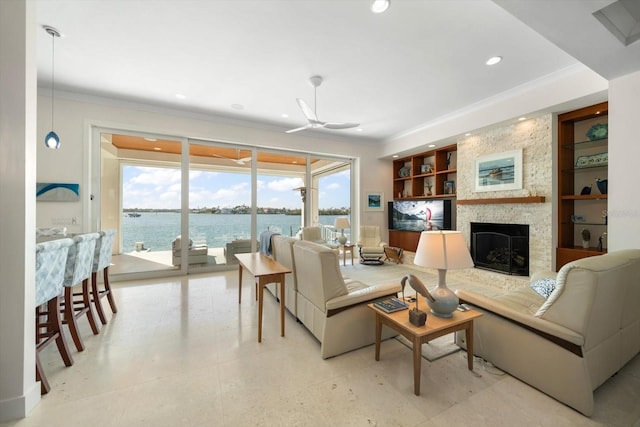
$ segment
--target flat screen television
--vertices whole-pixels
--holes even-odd
[[[392,201],[389,229],[395,230],[414,231],[418,232],[432,230],[451,230],[451,200],[432,199],[430,200]]]

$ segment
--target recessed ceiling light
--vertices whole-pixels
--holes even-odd
[[[486,65],[493,65],[497,64],[502,61],[503,58],[500,56],[495,56],[493,57],[492,57],[486,61]]]
[[[153,147],[153,150],[157,151],[161,151],[162,149],[159,147]]]
[[[390,0],[374,0],[371,6],[371,11],[374,13],[379,14],[384,12],[388,9],[390,4]]]
[[[356,131],[361,132],[364,130],[361,128],[357,128]]]
[[[430,144],[429,143],[428,148],[432,148],[436,147],[436,144]]]
[[[518,121],[523,121],[527,119],[526,117],[522,117],[518,118]]]
[[[472,133],[466,133],[465,136],[467,136],[467,137],[472,135],[470,134]]]
[[[146,137],[144,139],[147,141],[154,142],[158,140],[154,138],[150,138]]]
[[[244,109],[244,105],[236,103],[232,104],[231,103],[231,108],[235,109],[236,110],[242,110]]]
[[[176,93],[175,96],[176,98],[181,99],[186,99],[186,95],[180,93]]]
[[[396,155],[391,156],[394,158],[398,158],[400,156]]]
[[[283,118],[288,118],[289,116],[288,114],[284,113],[280,116]]]

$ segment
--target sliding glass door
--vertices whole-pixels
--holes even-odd
[[[176,241],[180,234],[182,220],[181,199],[181,188],[182,180],[180,167],[182,147],[182,141],[133,134],[102,132],[100,136],[100,197],[98,206],[99,228],[103,230],[112,228],[117,230],[113,251],[113,264],[110,270],[111,275],[126,274],[137,274],[180,269],[179,253],[176,249]]]
[[[93,183],[100,188],[99,199],[91,216],[100,229],[115,228],[117,232],[111,275],[134,274],[140,277],[156,272],[178,274],[191,271],[202,272],[237,265],[235,254],[259,250],[260,235],[264,230],[297,237],[303,226],[320,225],[326,240],[336,240],[335,219],[342,216],[351,219],[351,178],[352,160],[311,155],[272,149],[242,146],[202,140],[175,139],[150,135],[94,129],[101,141],[100,158],[94,168]]]

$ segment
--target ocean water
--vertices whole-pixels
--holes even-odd
[[[170,251],[172,242],[180,233],[180,213],[174,212],[144,212],[138,217],[130,217],[125,214],[122,223],[123,252],[130,252],[134,250],[136,242],[144,242],[144,247],[154,251]],[[250,226],[251,216],[247,214],[189,214],[190,236],[195,243],[206,242],[209,247],[225,247],[226,243],[239,238],[250,238]],[[293,236],[299,231],[301,223],[301,216],[279,214],[275,215],[259,214],[257,217],[258,233],[268,229],[277,231],[284,235]],[[335,220],[339,216],[328,215],[319,217],[319,223],[326,225],[333,225]]]

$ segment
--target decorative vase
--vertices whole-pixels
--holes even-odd
[[[596,184],[601,194],[607,194],[608,186],[608,180],[606,179],[602,180],[598,178],[596,178]]]
[[[439,278],[437,287],[430,291],[432,298],[433,296],[434,302],[427,298],[427,303],[431,309],[431,313],[439,317],[446,318],[452,317],[452,313],[456,310],[459,303],[459,300],[456,294],[447,287],[445,280],[446,270],[438,269]]]

